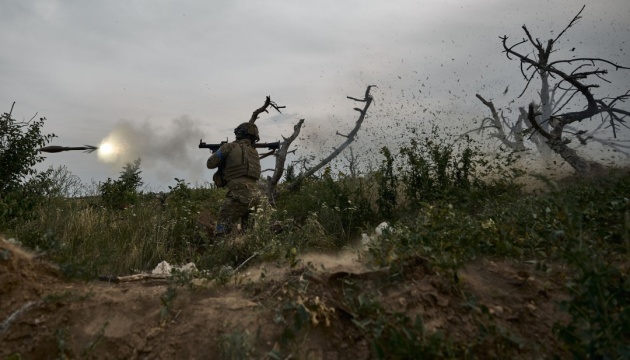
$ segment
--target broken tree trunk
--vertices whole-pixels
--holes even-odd
[[[272,176],[267,178],[266,191],[268,200],[271,204],[275,204],[276,192],[276,186],[281,179],[284,173],[286,158],[290,152],[295,152],[288,150],[293,142],[298,136],[305,120],[301,118],[295,126],[294,124],[294,131],[292,135],[287,138],[283,137],[279,150],[275,153],[276,161],[273,174]]]
[[[370,93],[371,88],[377,86],[373,85],[369,85],[367,88],[363,99],[354,98],[354,97],[347,96],[348,99],[365,103],[363,109],[358,108],[354,108],[354,110],[358,111],[360,115],[355,124],[355,127],[346,135],[341,134],[338,132],[336,134],[347,139],[329,155],[316,165],[300,175],[297,179],[288,186],[288,191],[296,190],[304,179],[313,175],[337,156],[349,145],[356,139],[356,136],[366,116],[368,109],[373,101],[373,97]]]
[[[529,106],[528,119],[535,130],[548,140],[546,142],[550,148],[564,159],[569,165],[573,167],[580,176],[586,176],[590,174],[593,167],[600,167],[599,164],[595,164],[583,158],[573,149],[567,145],[571,141],[567,139],[563,139],[561,135],[563,131],[558,124],[552,133],[549,133],[540,126],[536,120],[536,116],[541,114],[534,111],[535,106],[532,102]]]

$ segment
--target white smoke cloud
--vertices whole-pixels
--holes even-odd
[[[137,124],[127,120],[121,120],[114,128],[109,135],[102,140],[98,154],[99,159],[104,162],[109,163],[118,168],[138,158],[142,160],[141,169],[146,169],[155,172],[156,176],[163,180],[168,180],[176,176],[195,179],[199,179],[202,174],[203,167],[199,165],[201,155],[196,145],[202,133],[197,123],[185,115],[173,120],[168,128],[158,127],[149,122]]]

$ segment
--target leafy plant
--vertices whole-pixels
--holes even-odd
[[[160,312],[160,324],[164,326],[171,315],[173,303],[177,295],[177,288],[171,285],[169,285],[165,293],[160,296],[160,301],[162,305]]]
[[[235,331],[221,335],[219,339],[219,351],[220,349],[222,359],[237,360],[251,359],[254,354],[254,347],[252,343],[251,335],[244,331],[235,330]]]
[[[614,264],[610,264],[578,245],[575,249],[567,253],[567,260],[578,271],[576,275],[567,285],[571,298],[563,303],[563,307],[571,315],[571,321],[566,324],[560,323],[556,324],[555,329],[559,336],[565,343],[570,351],[577,357],[585,356],[589,358],[623,358],[630,355],[630,279]]]
[[[440,332],[430,332],[425,329],[422,317],[416,316],[413,320],[404,314],[400,313],[390,313],[386,311],[374,296],[367,295],[359,291],[357,284],[346,282],[344,288],[345,305],[352,310],[354,317],[352,322],[366,338],[370,342],[373,356],[378,359],[403,359],[412,357],[432,359],[457,358],[454,344]]]
[[[27,122],[18,122],[12,116],[13,106],[9,113],[3,113],[0,117],[0,170],[0,220],[0,224],[16,218],[25,216],[42,200],[47,188],[49,172],[39,172],[33,167],[45,159],[39,154],[38,149],[48,144],[55,134],[42,134],[45,118],[33,121],[33,119]]]
[[[132,163],[127,163],[123,168],[118,179],[113,181],[110,177],[105,182],[100,185],[101,196],[101,200],[104,206],[110,209],[124,209],[137,203],[139,199],[139,194],[137,190],[143,183],[140,176],[141,171],[139,170],[141,161],[139,157]]]

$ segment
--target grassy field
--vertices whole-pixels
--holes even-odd
[[[111,194],[82,199],[48,196],[23,218],[4,220],[2,230],[5,236],[21,243],[57,265],[66,277],[90,280],[100,275],[124,275],[152,269],[162,259],[178,265],[193,260],[204,272],[197,275],[222,283],[229,282],[232,271],[256,253],[256,258],[248,265],[263,261],[293,268],[301,254],[317,251],[339,251],[358,245],[362,233],[370,233],[381,221],[389,221],[390,227],[382,236],[365,243],[365,260],[373,268],[403,269],[412,259],[422,259],[452,285],[456,287],[465,265],[484,259],[532,264],[540,274],[558,276],[567,295],[557,308],[567,319],[554,325],[554,335],[561,347],[552,352],[582,358],[621,358],[630,356],[630,281],[628,276],[630,249],[630,176],[626,170],[611,170],[607,175],[588,179],[571,178],[560,181],[537,177],[543,188],[538,192],[525,191],[517,180],[524,173],[513,168],[514,160],[508,156],[489,162],[471,142],[455,149],[430,140],[416,143],[395,152],[384,148],[378,170],[357,178],[327,170],[319,177],[306,180],[297,192],[282,192],[275,207],[263,206],[254,213],[247,231],[231,239],[214,241],[211,228],[224,194],[221,189],[193,188],[181,179],[165,194],[142,194],[131,188],[131,197],[123,196],[113,199]],[[374,357],[402,348],[442,357],[459,357],[464,346],[446,335],[438,338],[423,333],[421,324],[403,314],[395,315],[379,311],[379,305],[364,299],[352,306],[369,321],[356,325],[370,328],[363,334],[373,345]],[[230,337],[225,337],[227,353],[235,351]],[[495,330],[493,334],[495,341],[508,338]],[[528,344],[521,344],[512,350],[519,354]]]

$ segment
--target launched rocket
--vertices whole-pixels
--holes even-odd
[[[56,153],[60,152],[77,150],[81,150],[87,153],[90,153],[94,151],[99,149],[98,147],[87,145],[83,145],[85,146],[77,147],[53,146],[47,146],[39,149],[39,151],[50,153]]]

